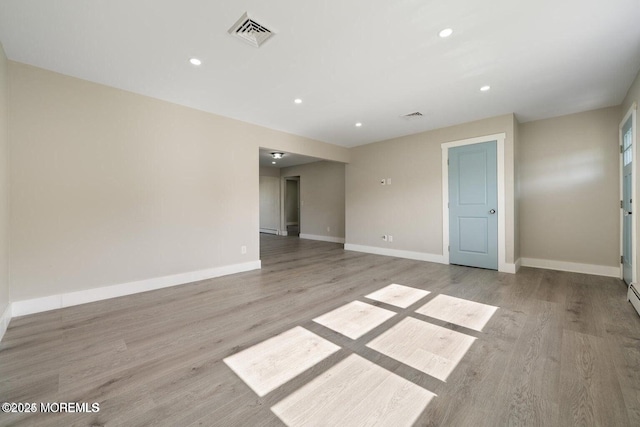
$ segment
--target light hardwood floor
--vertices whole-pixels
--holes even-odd
[[[418,426],[494,426],[517,425],[548,426],[640,426],[640,317],[626,300],[626,286],[617,279],[525,268],[516,275],[344,251],[338,244],[263,235],[261,239],[262,270],[13,319],[0,346],[0,402],[100,402],[100,412],[93,414],[49,414],[21,415],[0,413],[0,425],[47,426],[130,426],[141,425],[186,426],[283,426],[283,420],[299,420],[306,412],[294,410],[296,404],[331,380],[331,373],[353,369],[369,370],[382,381],[409,383],[408,396],[428,396],[426,407],[412,406]],[[339,348],[291,379],[285,376],[284,382],[260,397],[223,360],[299,326]],[[409,325],[421,325],[415,320],[474,338],[444,381],[367,346],[377,338]],[[394,311],[395,315],[353,339],[312,320],[355,301]],[[482,328],[468,315],[466,328],[461,313],[438,304],[446,300],[475,302],[498,308]],[[393,305],[365,297],[394,283],[431,292],[418,294],[418,301]]]

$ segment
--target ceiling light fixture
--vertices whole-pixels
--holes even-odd
[[[271,153],[273,159],[281,159],[284,155],[284,153],[278,152]]]
[[[202,63],[202,61],[200,59],[196,58],[191,58],[189,61],[192,65],[197,66],[201,65]]]
[[[488,85],[485,85],[480,88],[480,91],[485,92],[490,90],[492,88]]]
[[[442,38],[446,38],[452,35],[453,31],[451,28],[447,28],[445,29],[444,29],[439,32],[439,36]]]
[[[272,161],[272,164],[276,164],[276,162],[274,161]]]
[[[363,124],[359,122],[354,125],[357,127],[361,127],[362,125]]]
[[[303,103],[301,102],[303,101],[299,98],[296,98],[294,101],[294,103],[299,104]]]

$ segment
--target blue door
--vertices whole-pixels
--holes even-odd
[[[498,217],[501,213],[497,211],[497,141],[463,146],[449,149],[449,206],[450,242],[449,263],[498,270]]]
[[[633,177],[632,172],[632,161],[633,157],[632,152],[632,118],[630,117],[625,123],[622,128],[622,187],[623,198],[621,206],[623,217],[622,255],[623,273],[623,279],[627,284],[631,284],[632,280],[633,265],[632,242],[632,181]]]

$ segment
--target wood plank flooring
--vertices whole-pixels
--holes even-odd
[[[261,270],[13,319],[0,346],[0,402],[100,402],[99,413],[33,414],[0,413],[0,425],[37,426],[285,426],[272,407],[287,420],[305,421],[290,404],[308,384],[321,384],[348,361],[358,360],[358,366],[369,366],[380,381],[409,382],[433,396],[415,419],[415,426],[568,426],[573,425],[640,426],[640,317],[626,300],[626,287],[620,280],[579,274],[524,268],[516,275],[344,251],[342,245],[292,238],[261,235]],[[222,360],[299,326],[341,348],[260,397]],[[366,345],[407,319],[421,321],[475,338],[473,342],[444,381],[371,348]],[[354,340],[312,320],[355,301],[394,311],[395,315]],[[416,311],[440,295],[498,307],[482,329],[447,316],[445,321]],[[427,291],[417,302],[393,305],[365,297],[394,283]],[[371,395],[371,402],[383,401],[385,396]],[[346,411],[355,421],[362,420],[352,411]]]

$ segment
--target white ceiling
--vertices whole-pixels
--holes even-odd
[[[304,1],[294,0],[91,0],[1,0],[0,5],[0,38],[10,59],[233,118],[340,145],[353,146],[515,111],[521,122],[620,104],[640,66],[640,0],[393,0]],[[228,35],[227,31],[244,12],[277,34],[258,49]],[[410,122],[398,116],[418,110],[425,116]],[[450,26],[455,33],[447,39],[438,38],[438,32]],[[204,64],[197,68],[188,63],[190,57],[199,57]],[[488,93],[478,91],[485,83],[492,86]],[[294,98],[302,98],[303,104],[293,104]]]

